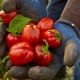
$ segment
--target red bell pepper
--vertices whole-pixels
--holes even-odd
[[[10,33],[9,33],[6,38],[7,47],[9,48],[13,45],[19,42],[20,42],[20,36],[14,36]]]
[[[42,31],[52,29],[54,26],[54,21],[50,18],[42,18],[38,23],[38,25],[37,25],[40,30]]]
[[[18,14],[16,13],[18,12],[14,11],[10,13],[5,13],[4,11],[0,11],[0,16],[2,19],[4,24],[9,24],[12,19]]]
[[[59,32],[55,29],[51,29],[53,30],[44,31],[41,35],[41,38],[47,40],[48,43],[50,47],[55,48],[59,46],[60,46],[61,42],[61,36]]]
[[[34,57],[34,55],[33,48],[26,42],[20,42],[16,44],[11,47],[9,51],[9,56],[11,61],[13,65],[23,65],[33,61]]]
[[[31,21],[27,24],[33,26],[37,24],[35,23],[37,22]]]
[[[52,53],[48,50],[48,46],[49,47],[47,42],[44,40],[45,44],[43,45],[44,44],[39,44],[35,46],[35,56],[34,63],[39,66],[48,66],[50,63],[52,59]]]
[[[40,36],[40,30],[36,27],[38,26],[34,25],[30,24],[32,25],[26,25],[22,31],[21,37],[21,41],[22,41],[25,42],[23,41],[30,43],[28,44],[35,45],[37,43],[38,43]]]

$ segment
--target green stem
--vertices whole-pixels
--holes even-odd
[[[53,33],[55,36],[56,40],[61,40],[61,38],[60,33],[56,32],[53,30],[48,30],[48,31]]]
[[[45,45],[42,45],[42,50],[44,53],[48,53],[49,51],[48,47],[49,47],[48,43],[44,38],[43,40],[45,43]]]
[[[10,70],[6,72],[3,77],[3,80],[11,80]]]
[[[2,60],[2,64],[6,63],[4,62],[8,60],[9,60],[9,56],[7,56]]]
[[[2,22],[3,21],[1,17],[0,18],[0,22]]]

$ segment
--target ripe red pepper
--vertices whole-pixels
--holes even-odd
[[[59,46],[60,46],[61,42],[61,36],[59,32],[55,29],[51,29],[53,30],[44,31],[41,35],[41,38],[47,40],[48,43],[50,47],[55,48]]]
[[[32,21],[31,21],[27,24],[32,26],[36,25],[36,23]]]
[[[22,31],[21,37],[21,41],[23,41],[27,42],[32,45],[36,45],[34,44],[38,43],[40,36],[40,30],[36,27],[38,26],[34,25],[30,24],[32,25],[26,25]]]
[[[49,52],[48,47],[49,47],[47,42],[44,40],[45,44],[46,45],[40,44],[36,45],[35,48],[35,56],[34,63],[39,66],[48,66],[52,60],[52,54],[53,53]]]
[[[9,56],[11,61],[13,65],[23,65],[28,63],[32,61],[33,61],[34,57],[34,55],[33,48],[26,42],[20,42],[16,44],[11,47],[9,51]]]
[[[9,24],[12,19],[18,14],[16,13],[18,12],[14,11],[10,13],[5,13],[4,11],[0,11],[0,16],[2,19],[4,24]]]
[[[37,25],[40,30],[42,31],[52,29],[54,26],[54,21],[50,18],[42,18],[38,23],[38,25]]]
[[[6,38],[7,47],[9,48],[13,45],[19,42],[20,42],[20,36],[14,36],[10,33],[9,33]]]

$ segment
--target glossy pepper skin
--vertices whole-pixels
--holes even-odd
[[[54,48],[58,48],[56,47],[60,46],[61,42],[61,36],[59,32],[55,29],[51,29],[53,30],[44,31],[41,35],[41,38],[47,40],[48,43],[50,47]]]
[[[23,30],[21,36],[21,41],[22,41],[25,42],[23,41],[30,43],[28,44],[35,45],[37,43],[38,43],[40,36],[40,30],[36,27],[38,26],[34,25],[30,24],[32,25],[26,25]]]
[[[26,64],[30,62],[34,59],[34,55],[33,48],[26,42],[20,42],[16,44],[11,47],[9,51],[9,56],[11,61],[13,65],[22,65]]]
[[[52,54],[48,49],[48,45],[46,41],[44,39],[45,45],[41,44],[37,44],[35,47],[35,58],[34,63],[38,66],[48,66],[50,63],[53,57],[52,58]]]
[[[7,47],[9,48],[13,45],[19,42],[20,42],[20,36],[14,36],[10,33],[9,33],[6,38]]]
[[[50,18],[44,17],[46,18],[43,18],[39,21],[37,25],[40,30],[43,31],[51,29],[54,27],[54,20],[53,20]]]
[[[9,24],[12,19],[17,15],[17,12],[15,11],[9,12],[11,13],[5,13],[4,11],[0,11],[0,16],[2,19],[4,24]]]

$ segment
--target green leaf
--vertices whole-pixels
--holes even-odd
[[[2,9],[1,5],[3,1],[4,0],[0,0],[0,11]]]
[[[19,36],[22,31],[22,30],[25,26],[27,24],[31,21],[32,21],[32,19],[25,17],[21,15],[18,15],[10,22],[9,27],[7,30],[9,32],[10,32],[15,36]]]
[[[0,5],[3,1],[4,0],[0,0]]]
[[[2,18],[0,16],[0,22],[2,22]]]

